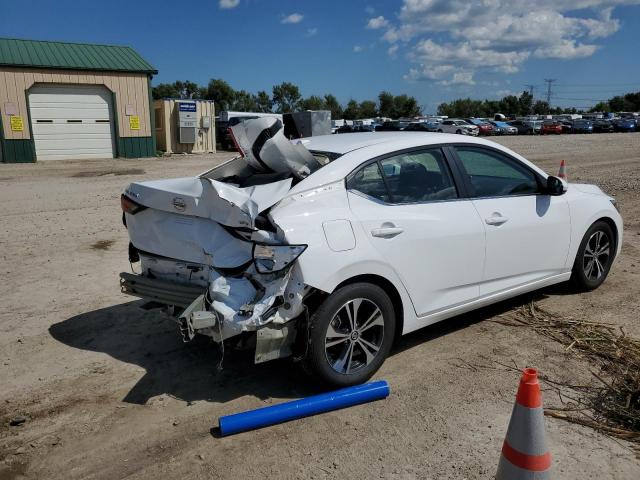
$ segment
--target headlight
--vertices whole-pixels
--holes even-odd
[[[304,251],[308,245],[280,245],[254,244],[253,251],[253,259],[257,271],[264,274],[277,272],[290,266]]]

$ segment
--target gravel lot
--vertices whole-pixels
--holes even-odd
[[[496,363],[537,367],[556,380],[588,378],[589,364],[562,347],[524,328],[507,327],[492,321],[500,314],[536,298],[548,310],[578,318],[619,324],[628,333],[639,337],[640,277],[640,133],[545,137],[517,137],[496,139],[555,174],[561,159],[567,160],[569,180],[596,183],[619,199],[626,229],[622,254],[605,285],[593,293],[577,295],[556,287],[444,322],[405,337],[375,377],[389,380],[393,394],[386,400],[227,438],[217,438],[211,431],[221,415],[317,392],[287,360],[253,366],[251,353],[235,352],[226,356],[224,372],[216,372],[217,350],[209,346],[183,345],[174,324],[119,292],[118,272],[128,271],[126,232],[120,221],[119,194],[130,181],[197,174],[230,154],[133,160],[53,162],[28,165],[0,165],[1,257],[0,372],[0,478],[131,479],[178,478],[358,478],[485,479],[494,476],[518,381],[518,374]],[[554,479],[640,479],[640,463],[627,444],[582,427],[547,417],[547,439],[554,458]],[[545,405],[560,405],[558,397],[547,390]],[[9,420],[21,414],[27,419],[21,426],[9,426]]]

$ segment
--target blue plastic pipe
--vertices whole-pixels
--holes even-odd
[[[219,417],[219,428],[221,436],[225,436],[318,414],[385,398],[390,394],[390,388],[386,381],[382,380],[317,395],[276,405],[225,416]]]

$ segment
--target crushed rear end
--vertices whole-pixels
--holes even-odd
[[[301,144],[292,144],[284,138],[281,121],[271,118],[260,118],[231,127],[240,156],[197,177],[131,183],[122,195],[123,220],[130,236],[129,259],[138,273],[120,273],[120,283],[122,292],[160,304],[177,322],[184,341],[190,341],[198,334],[207,336],[219,343],[246,333],[255,334],[256,348],[255,361],[260,362],[290,355],[296,335],[296,320],[306,312],[303,301],[310,289],[304,285],[295,261],[304,251],[307,245],[288,245],[282,230],[269,219],[269,209],[287,195],[292,185],[323,165]]]

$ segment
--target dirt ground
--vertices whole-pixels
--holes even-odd
[[[128,271],[126,231],[121,223],[119,194],[130,181],[197,174],[230,155],[170,157],[158,159],[56,162],[22,165],[0,165],[0,263],[2,308],[0,312],[0,479],[34,478],[67,479],[238,478],[318,478],[485,479],[494,476],[518,381],[518,374],[500,365],[535,366],[554,379],[565,380],[588,375],[589,364],[528,329],[503,326],[492,321],[496,316],[536,298],[550,311],[590,320],[616,323],[640,337],[640,133],[547,137],[520,137],[497,139],[555,174],[561,159],[567,160],[570,181],[594,182],[618,198],[626,226],[622,254],[604,285],[593,293],[577,295],[559,286],[465,315],[405,337],[375,377],[389,381],[393,394],[385,400],[226,438],[212,432],[220,415],[297,398],[318,391],[286,360],[254,366],[249,352],[227,354],[223,372],[216,372],[217,348],[182,344],[176,324],[119,292],[118,272]],[[546,418],[547,440],[554,459],[554,479],[640,479],[640,464],[628,444],[561,420]],[[544,404],[558,406],[561,400],[547,389]],[[9,420],[21,414],[27,418],[21,426],[9,426]]]

